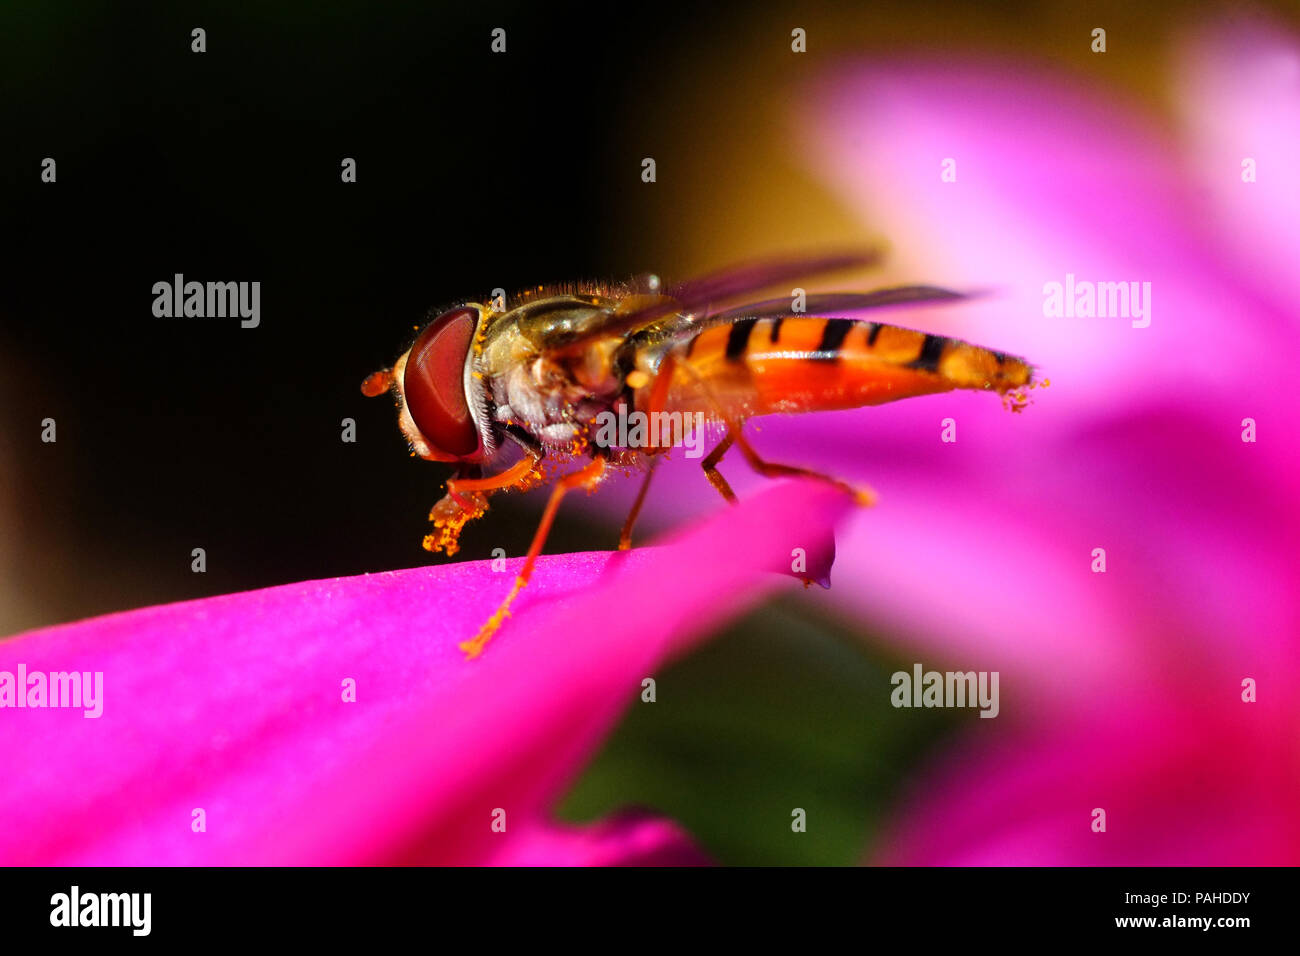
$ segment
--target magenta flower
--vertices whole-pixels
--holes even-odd
[[[895,229],[899,247],[946,282],[995,284],[1006,293],[952,317],[969,336],[1022,351],[1039,363],[1054,385],[1012,430],[955,397],[893,410],[870,425],[876,449],[895,449],[905,434],[932,433],[950,415],[964,427],[965,448],[934,443],[901,470],[880,461],[862,467],[886,475],[879,520],[854,522],[838,577],[850,608],[911,637],[918,652],[960,665],[1004,671],[1005,731],[972,731],[966,751],[918,785],[880,860],[915,863],[1295,863],[1300,857],[1300,752],[1295,738],[1300,588],[1296,458],[1286,431],[1298,411],[1285,363],[1300,344],[1295,295],[1280,264],[1300,261],[1297,196],[1290,174],[1300,156],[1300,59],[1296,46],[1260,32],[1217,31],[1213,43],[1186,48],[1180,86],[1185,134],[1166,138],[1159,120],[1040,74],[972,66],[873,68],[840,80],[825,115],[826,175]],[[1151,283],[1146,318],[1045,316],[1047,284],[1078,279]],[[938,164],[955,158],[957,182],[940,182]],[[1106,833],[1090,827],[1099,807],[1109,816]],[[1096,572],[1096,548],[1105,549],[1105,573]]]
[[[993,291],[970,304],[895,313],[890,320],[1026,355],[1052,384],[1022,416],[1011,417],[980,395],[954,392],[866,410],[766,422],[756,442],[768,454],[873,484],[880,504],[855,516],[842,541],[832,602],[930,667],[1001,672],[1001,717],[976,721],[964,747],[913,788],[877,859],[894,863],[1295,863],[1300,860],[1300,715],[1295,706],[1300,632],[1300,480],[1291,429],[1300,412],[1289,366],[1300,341],[1293,273],[1300,256],[1300,60],[1295,43],[1257,28],[1214,31],[1211,40],[1183,45],[1175,88],[1184,125],[1177,131],[1099,88],[1007,64],[895,62],[839,71],[795,105],[799,130],[815,116],[818,172],[859,214],[865,231],[889,236],[896,252],[897,279]],[[1141,314],[1051,314],[1050,283],[1150,283]],[[710,493],[688,466],[663,471],[655,495],[709,509]],[[1090,829],[1097,808],[1110,815],[1105,834]],[[955,443],[940,438],[948,420],[957,428]]]
[[[6,708],[0,726],[0,752],[11,772],[0,796],[0,861],[10,864],[511,863],[696,863],[703,856],[674,824],[634,810],[589,827],[556,827],[547,812],[625,707],[639,705],[642,681],[724,619],[779,583],[795,546],[807,549],[810,562],[829,562],[831,526],[852,504],[837,491],[788,482],[661,547],[619,554],[576,554],[546,558],[508,625],[482,659],[468,663],[455,645],[489,614],[519,562],[498,573],[485,561],[298,584],[135,611],[29,633],[0,644],[0,674],[103,673],[100,717],[86,717],[82,708]]]
[[[918,449],[904,466],[908,478],[887,491],[906,500],[856,524],[844,572],[878,586],[842,589],[900,630],[931,636],[936,650],[1006,650],[1034,669],[1038,693],[1052,699],[1147,675],[1132,664],[1157,665],[1169,642],[1204,644],[1212,658],[1251,640],[1280,641],[1298,617],[1289,542],[1297,523],[1294,456],[1276,431],[1295,414],[1294,392],[1279,387],[1297,331],[1291,300],[1225,264],[1220,249],[1229,235],[1254,246],[1255,237],[1214,218],[1178,147],[1155,134],[1159,122],[1041,75],[969,67],[893,68],[886,65],[841,80],[827,112],[828,176],[861,198],[880,198],[872,221],[889,223],[901,250],[915,250],[910,263],[959,284],[992,284],[1004,294],[924,320],[1031,356],[1053,384],[1029,413],[1011,424],[961,395],[890,408],[870,421],[871,449],[849,465],[864,476],[887,472],[900,447]],[[1151,283],[1149,327],[1123,317],[1053,318],[1044,315],[1045,286],[1073,274],[1080,280]],[[1237,161],[1217,170],[1224,189],[1249,190]],[[939,419],[952,416],[965,433],[947,448],[937,440]],[[806,434],[812,448],[829,438],[833,423],[811,422]],[[1252,444],[1241,440],[1246,417],[1273,435]],[[1091,551],[1107,548],[1107,577],[1090,573]],[[940,181],[939,161],[957,158],[957,183]],[[1049,634],[1025,634],[1025,623],[1052,628]],[[1262,156],[1270,167],[1283,167],[1287,156]],[[1264,588],[1272,590],[1268,600],[1244,600]],[[928,443],[904,442],[915,434],[937,436]]]

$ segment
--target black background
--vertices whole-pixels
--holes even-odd
[[[640,160],[654,136],[623,105],[656,79],[664,45],[681,20],[547,5],[433,4],[252,7],[237,16],[158,4],[131,12],[108,5],[62,11],[12,10],[4,71],[4,273],[0,285],[3,427],[21,514],[5,532],[20,542],[19,586],[54,616],[27,626],[152,603],[312,578],[410,566],[433,560],[418,546],[446,469],[407,458],[389,400],[364,400],[357,389],[365,374],[391,363],[429,309],[455,299],[584,276],[624,276],[658,266],[639,258],[626,220],[651,201],[640,181]],[[243,330],[236,319],[154,318],[151,287],[176,273],[199,281],[261,281],[262,325]],[[536,509],[511,502],[493,512],[486,534],[466,535],[464,557],[483,557],[500,544],[518,550],[531,531]],[[555,541],[606,549],[609,533],[570,516]],[[490,52],[491,29],[507,27],[507,54]],[[191,548],[206,548],[208,573],[191,573]],[[44,156],[57,159],[57,184],[39,181]],[[58,443],[40,443],[40,421],[56,419]],[[341,183],[342,158],[358,161],[358,183]],[[358,443],[339,440],[345,416],[357,420]],[[207,30],[207,53],[192,53],[190,30]]]

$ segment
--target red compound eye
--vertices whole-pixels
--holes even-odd
[[[464,387],[464,372],[477,322],[477,311],[472,308],[461,308],[442,314],[425,329],[411,348],[404,372],[403,391],[407,407],[417,427],[434,450],[459,458],[471,456],[479,450],[479,435],[469,409]]]

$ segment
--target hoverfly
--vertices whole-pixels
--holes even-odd
[[[955,389],[995,390],[1018,411],[1032,382],[1032,368],[1022,359],[953,339],[866,320],[836,317],[836,313],[964,299],[964,295],[932,286],[900,286],[864,293],[806,295],[800,312],[787,297],[736,305],[766,288],[877,261],[873,253],[765,262],[733,268],[665,290],[653,275],[624,285],[582,285],[524,293],[504,312],[470,301],[435,315],[391,368],[375,372],[361,386],[367,397],[394,391],[401,428],[414,456],[458,466],[430,515],[434,530],[422,542],[428,551],[455,554],[462,527],[485,513],[491,494],[555,483],[523,566],[501,604],[475,637],[459,645],[470,659],[478,655],[508,614],[511,603],[527,584],[563,497],[570,489],[595,487],[611,466],[646,465],[644,480],[620,535],[620,549],[627,549],[658,458],[670,449],[654,435],[640,447],[614,448],[593,440],[593,424],[602,413],[699,414],[726,431],[702,463],[707,480],[731,503],[736,497],[716,466],[734,445],[754,470],[766,476],[803,476],[831,482],[870,505],[873,493],[810,470],[763,460],[741,432],[743,421],[754,416],[851,408]],[[566,474],[552,468],[574,463]]]

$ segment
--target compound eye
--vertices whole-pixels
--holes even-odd
[[[477,311],[471,307],[448,311],[437,318],[422,332],[410,351],[404,371],[403,392],[407,407],[415,424],[426,440],[437,450],[456,457],[469,457],[479,450],[479,435],[469,409],[464,383],[465,368],[477,322]]]

